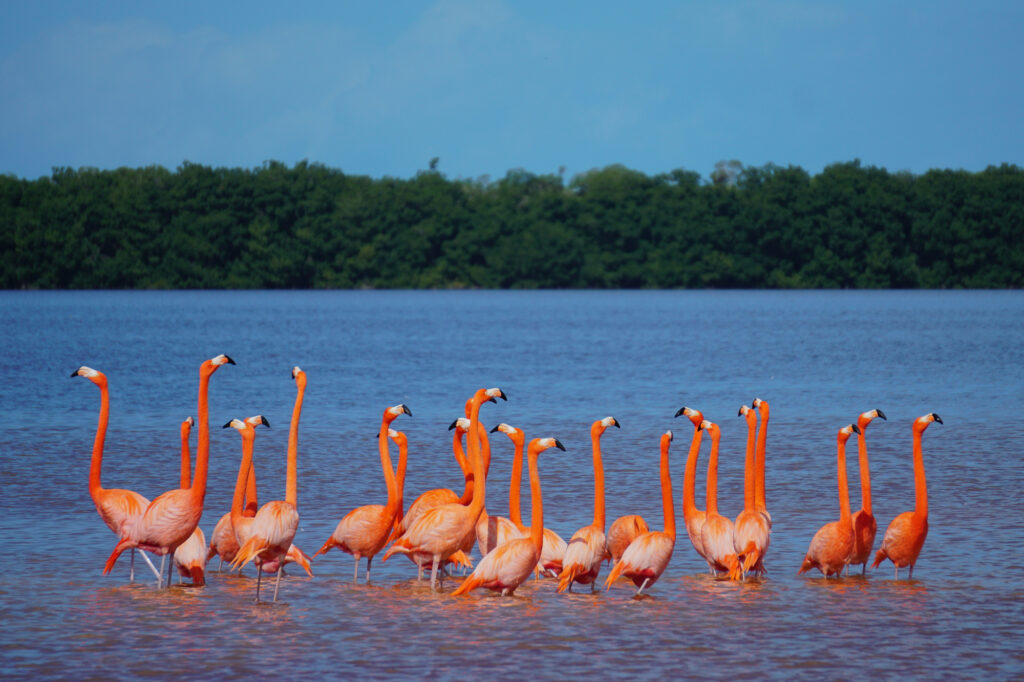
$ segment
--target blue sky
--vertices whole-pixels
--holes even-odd
[[[7,2],[0,4],[0,172],[30,178],[49,174],[53,166],[135,167],[157,164],[173,169],[186,160],[214,166],[256,167],[266,160],[318,162],[357,175],[409,177],[439,156],[439,169],[451,178],[500,178],[510,169],[571,175],[616,163],[650,174],[684,168],[708,176],[717,160],[736,159],[747,165],[799,165],[814,173],[831,163],[859,158],[863,164],[921,173],[931,168],[982,169],[991,164],[1024,162],[1024,2],[641,2],[517,2],[498,0],[430,0],[373,3]]]

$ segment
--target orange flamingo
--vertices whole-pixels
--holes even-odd
[[[530,536],[531,529],[522,524],[520,494],[525,436],[522,430],[503,423],[495,427],[491,432],[500,431],[508,435],[514,446],[514,454],[509,497],[510,515],[507,524],[505,517],[490,517],[499,519],[496,534],[497,539],[496,544],[502,544],[512,539]],[[561,569],[567,545],[565,541],[555,532],[548,528],[543,528],[543,544],[538,569],[553,577],[557,576]]]
[[[232,521],[231,510],[223,515],[216,525],[212,535],[207,559],[219,554],[222,564],[225,559],[231,564],[236,557],[241,544],[249,537],[249,522],[244,520],[254,518],[259,507],[254,464],[249,464],[245,490],[244,507],[239,511],[245,525],[240,533],[236,531]],[[292,369],[292,378],[296,379],[297,393],[289,430],[288,457],[297,457],[298,430],[304,397],[305,381],[300,384],[296,377],[296,370],[300,371],[297,367]],[[313,576],[308,555],[293,544],[289,548],[283,563],[298,563],[311,578]],[[261,561],[265,573],[272,566]],[[261,422],[257,419],[253,426],[258,426]]]
[[[840,509],[840,517],[838,521],[829,523],[823,526],[815,533],[798,574],[799,575],[812,568],[817,568],[827,577],[834,575],[838,577],[849,562],[854,546],[854,537],[847,480],[845,451],[846,443],[852,433],[860,433],[860,429],[851,423],[838,431],[837,444],[838,486]]]
[[[645,520],[639,515],[625,515],[615,519],[611,525],[607,534],[607,543],[611,562],[618,563],[626,549],[633,540],[645,533],[649,532],[649,528]]]
[[[393,528],[398,509],[398,499],[397,484],[388,450],[388,433],[391,423],[402,413],[412,416],[411,410],[403,404],[387,408],[384,412],[378,438],[379,453],[387,490],[387,503],[383,505],[366,505],[352,510],[339,522],[332,535],[314,555],[322,554],[335,547],[354,556],[355,562],[354,582],[358,580],[358,570],[359,562],[362,557],[368,558],[365,582],[369,583],[373,557],[384,547]]]
[[[718,513],[717,498],[717,473],[720,437],[720,427],[714,423],[706,420],[701,423],[701,430],[708,432],[711,439],[711,447],[709,459],[707,479],[707,506],[705,522],[700,531],[702,546],[705,552],[705,557],[713,573],[726,572],[730,579],[739,579],[741,575],[740,563],[734,549],[734,527],[732,521]]]
[[[255,505],[254,470],[252,459],[256,427],[262,425],[270,429],[270,423],[261,414],[242,420],[233,420],[225,424],[223,428],[235,428],[240,432],[242,440],[242,455],[231,507],[227,515],[235,551],[229,560],[229,565],[233,563],[241,546],[248,540],[252,533],[255,511],[250,515],[247,508],[243,507],[243,500],[251,500]],[[248,497],[250,490],[253,491],[253,498]]]
[[[206,548],[205,537],[202,530],[197,526],[189,538],[174,551],[172,559],[179,573],[179,585],[182,577],[190,577],[193,582],[193,586],[200,587],[205,585]],[[182,489],[190,487],[191,465],[188,439],[195,420],[191,416],[182,422],[180,429],[181,441],[181,472],[180,481]]]
[[[686,416],[694,425],[695,429],[693,438],[688,455],[684,476],[683,508],[684,522],[689,538],[700,557],[707,559],[701,538],[701,529],[706,519],[706,511],[697,509],[695,501],[695,486],[697,461],[702,438],[701,424],[704,420],[701,412],[684,406],[676,412],[675,417],[682,415]]]
[[[452,594],[456,596],[480,587],[498,591],[504,596],[509,595],[532,573],[540,560],[543,543],[543,507],[537,461],[540,453],[551,447],[557,447],[564,451],[564,447],[556,438],[537,438],[530,441],[527,454],[531,489],[532,508],[530,537],[512,539],[499,545],[482,559],[471,574]]]
[[[287,457],[286,490],[285,500],[275,500],[261,506],[252,521],[249,537],[241,546],[232,566],[240,568],[250,561],[257,558],[257,582],[256,601],[259,602],[260,580],[263,570],[277,573],[273,601],[277,599],[282,572],[281,567],[291,547],[299,522],[299,514],[297,510],[297,428],[306,382],[306,374],[298,367],[293,367],[292,374],[298,388],[298,396],[292,422],[293,430],[291,434]]]
[[[126,521],[140,516],[151,502],[139,493],[125,489],[104,489],[101,484],[101,472],[103,452],[109,417],[109,394],[107,377],[103,373],[88,367],[83,366],[71,374],[72,378],[79,376],[87,378],[101,390],[101,406],[97,430],[94,441],[89,480],[89,491],[99,514],[104,523],[120,538],[124,537]],[[161,575],[146,555],[142,553],[143,558],[160,581]],[[131,549],[130,580],[134,582],[134,567],[135,549]]]
[[[871,553],[877,529],[877,523],[872,511],[870,485],[870,474],[865,435],[866,429],[874,418],[881,418],[886,421],[886,415],[880,410],[876,409],[859,415],[857,425],[860,430],[858,437],[859,468],[862,496],[862,508],[853,514],[852,521],[854,532],[854,551],[846,570],[849,571],[849,565],[862,564],[862,575],[866,574],[867,563],[871,557]]]
[[[496,515],[490,515],[485,504],[477,521],[475,531],[477,545],[482,556],[486,555],[497,546],[511,539],[522,537],[524,534],[510,518]],[[491,460],[491,451],[487,429],[480,423],[478,429],[478,436],[484,463],[484,471],[483,475],[485,479],[489,476],[489,468]],[[471,406],[467,404],[467,411]]]
[[[130,548],[139,548],[163,556],[170,554],[189,537],[197,526],[202,514],[206,488],[209,454],[208,387],[210,378],[223,364],[235,364],[231,358],[222,354],[204,362],[200,368],[198,403],[199,428],[196,471],[190,488],[167,491],[151,502],[142,515],[126,526],[126,534],[115,547],[104,568],[104,575],[108,574],[123,551]],[[167,585],[170,586],[170,568],[168,568]]]
[[[466,429],[459,426],[459,421],[463,421],[468,429],[468,420],[460,420],[451,423],[449,430],[454,430],[453,447],[453,454],[463,473],[465,482],[465,491],[461,497],[452,490],[443,488],[427,490],[415,499],[404,514],[396,521],[396,526],[388,540],[389,542],[398,538],[426,511],[437,506],[456,503],[469,504],[472,496],[472,490],[473,480],[471,468],[466,461],[461,442],[461,438]]]
[[[926,538],[928,527],[927,514],[928,516],[927,490],[921,443],[922,434],[932,422],[944,423],[936,413],[930,413],[916,419],[913,425],[913,455],[915,486],[915,511],[905,512],[896,517],[887,528],[881,547],[876,554],[872,566],[874,570],[886,557],[894,563],[894,579],[898,579],[898,572],[901,567],[909,567],[909,578],[912,579],[912,572]]]
[[[619,423],[614,417],[610,416],[593,423],[591,427],[592,455],[595,480],[594,507],[594,519],[593,523],[580,529],[571,537],[564,556],[562,572],[559,577],[558,591],[571,590],[573,582],[592,585],[592,593],[596,588],[596,581],[600,571],[601,563],[610,558],[605,533],[606,522],[603,462],[601,457],[600,438],[609,426],[621,427]]]
[[[761,560],[770,542],[770,526],[766,516],[758,512],[756,504],[756,488],[755,443],[757,423],[757,413],[744,404],[739,410],[739,415],[745,417],[748,431],[746,446],[744,498],[744,509],[737,517],[734,526],[734,548],[738,556],[743,556],[742,575],[752,570],[760,573],[765,571]]]
[[[669,447],[674,435],[668,430],[660,439],[660,473],[665,531],[651,531],[638,536],[627,548],[606,579],[605,586],[608,590],[620,574],[626,576],[638,587],[636,595],[640,595],[645,588],[655,583],[668,565],[673,552],[676,536],[676,525],[674,513],[669,466]]]
[[[441,564],[461,548],[468,535],[472,533],[485,504],[485,488],[484,463],[479,440],[473,434],[479,434],[479,410],[483,402],[495,402],[497,397],[507,400],[505,394],[498,388],[476,390],[471,402],[471,413],[467,441],[474,470],[475,483],[472,502],[468,507],[460,504],[449,504],[436,507],[423,514],[387,551],[384,556],[385,562],[393,553],[415,554],[432,560],[431,589],[439,589],[438,568]]]

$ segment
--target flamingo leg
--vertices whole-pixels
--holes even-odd
[[[161,572],[158,572],[156,568],[145,552],[140,550],[140,554],[146,562],[154,574],[159,580],[161,577]],[[133,557],[134,555],[134,548],[133,550]]]
[[[862,564],[862,576],[866,576],[866,570],[867,562],[864,562],[863,566]]]
[[[371,555],[368,560],[366,571],[366,583],[369,584],[370,582],[370,578],[372,561],[373,557]]]
[[[909,567],[909,571],[908,580],[912,580],[912,575],[914,566],[912,563]]]
[[[424,568],[423,564],[418,564],[418,571],[417,582],[421,582],[422,580],[423,572]]]
[[[275,584],[274,594],[273,601],[276,602],[278,594],[281,576],[283,572],[282,567],[279,567]]]
[[[223,559],[224,558],[219,556],[218,573],[222,572]]]
[[[167,555],[165,554],[162,559],[161,566],[161,571],[163,571],[164,564],[167,563],[167,575],[166,588],[169,589],[171,585],[171,581],[173,569],[173,561],[166,561]]]
[[[650,578],[646,578],[642,584],[638,589],[635,595],[635,596],[639,596],[642,592],[644,588],[649,584]]]
[[[358,582],[358,570],[359,558],[355,557],[354,575],[353,582],[356,583]]]
[[[134,582],[134,570],[135,550],[133,547],[131,550],[130,573],[130,582]]]
[[[895,562],[893,562],[894,566],[894,580],[898,580],[898,567]]]
[[[440,556],[435,554],[433,557],[431,577],[431,589],[437,591],[439,588],[437,578],[438,567]]]

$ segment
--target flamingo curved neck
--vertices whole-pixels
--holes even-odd
[[[101,482],[101,470],[103,453],[109,418],[109,394],[107,382],[105,378],[98,383],[101,393],[101,405],[96,433],[94,441],[90,470],[89,485],[89,492],[94,501],[97,502],[97,497],[102,489]]]
[[[761,422],[757,440],[757,450],[755,459],[756,465],[755,490],[755,506],[758,512],[762,512],[766,511],[765,474],[766,468],[766,461],[765,463],[766,449],[767,426],[769,419],[769,411],[767,403],[762,402],[760,408]]]
[[[862,499],[862,509],[868,514],[872,514],[872,508],[869,464],[866,445],[866,439],[865,435],[866,425],[860,427],[862,432],[858,436],[858,451],[859,471]]]
[[[193,497],[197,500],[201,508],[205,496],[207,480],[209,452],[208,389],[210,377],[216,368],[207,370],[208,364],[204,363],[200,370],[200,375],[197,416],[198,420],[197,458],[195,473],[190,489]]]
[[[378,438],[379,453],[387,489],[387,502],[385,508],[385,515],[392,519],[397,512],[398,502],[397,485],[394,473],[393,465],[389,455],[388,438],[388,431],[390,423],[385,416],[382,422]]]
[[[927,489],[922,449],[922,434],[924,429],[919,429],[915,427],[913,435],[913,450],[914,466],[915,488],[915,514],[926,519],[928,513]]]
[[[252,461],[255,432],[242,430],[242,457],[232,500],[231,515],[232,525],[239,523],[243,515],[242,509],[248,478],[253,468]]]
[[[250,516],[254,516],[258,510],[258,498],[254,464],[250,464],[248,472],[245,493],[245,499],[243,511],[243,515]]]
[[[180,489],[186,489],[190,487],[191,463],[188,439],[189,433],[183,426],[181,433],[181,464]]]
[[[838,440],[837,449],[837,473],[838,489],[840,508],[840,521],[848,521],[851,515],[845,453],[847,439],[840,436]]]
[[[524,438],[521,431],[513,439],[515,450],[512,469],[509,498],[510,519],[517,528],[521,530],[525,529],[521,516],[521,484],[523,461]]]
[[[530,539],[538,555],[542,552],[543,544],[543,507],[538,467],[538,453],[532,450],[528,455],[528,463],[531,493],[531,520]]]
[[[470,506],[471,515],[474,519],[478,518],[485,505],[485,487],[486,479],[484,458],[481,452],[479,414],[481,400],[475,397],[471,402],[470,419],[470,427],[467,433],[467,444],[470,458],[473,465],[474,473],[473,495]]]
[[[709,516],[713,514],[718,514],[717,499],[717,475],[719,448],[719,439],[712,435],[712,443],[709,458],[707,477],[706,502],[706,511]]]
[[[747,419],[748,432],[746,444],[744,487],[744,509],[747,513],[756,511],[755,504],[755,459],[756,418]]]
[[[458,502],[463,505],[470,505],[473,496],[475,476],[472,469],[472,465],[467,461],[462,445],[460,432],[456,430],[453,441],[453,453],[463,472],[464,478],[464,491]]]
[[[593,465],[595,480],[594,507],[594,518],[593,525],[599,527],[603,533],[606,527],[605,498],[603,465],[600,446],[600,438],[601,434],[596,428],[592,430]]]
[[[297,508],[297,448],[298,432],[304,396],[305,382],[299,382],[289,432],[287,460],[286,487],[285,501]]]
[[[396,476],[397,502],[397,516],[400,520],[404,514],[404,484],[407,467],[407,444],[404,440],[398,443],[399,449],[399,461]]]
[[[688,455],[684,476],[684,484],[683,507],[684,519],[688,521],[694,514],[698,511],[695,504],[695,490],[696,468],[697,461],[702,438],[702,431],[695,429],[693,438]]]
[[[676,536],[676,523],[674,513],[669,465],[669,442],[667,438],[663,438],[663,442],[661,448],[660,471],[662,494],[663,510],[665,526],[665,533],[674,540]],[[696,441],[699,449],[699,439]]]

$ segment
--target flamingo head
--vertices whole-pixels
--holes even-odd
[[[935,413],[931,413],[924,415],[915,420],[914,425],[914,431],[922,431],[928,427],[931,423],[936,422],[942,424],[943,422],[940,416]]]
[[[760,414],[762,421],[768,418],[769,412],[769,404],[765,401],[759,398],[755,398],[752,403],[753,408],[757,409]]]
[[[883,411],[875,409],[863,413],[859,415],[857,422],[858,427],[860,428],[862,433],[874,418],[880,418],[887,421],[887,418]]]
[[[85,366],[81,366],[69,376],[73,377],[81,376],[86,378],[98,386],[100,386],[105,382],[106,378],[103,373]]]
[[[407,443],[407,438],[404,432],[399,431],[389,428],[388,431],[388,437],[394,442],[401,448],[406,447]]]
[[[528,454],[534,456],[538,455],[542,452],[552,447],[556,447],[565,452],[565,448],[557,438],[536,438],[531,440],[528,449]]]
[[[592,438],[602,435],[607,428],[614,425],[617,428],[621,428],[620,424],[612,415],[596,421],[592,424],[591,431]]]
[[[406,414],[411,417],[413,412],[404,404],[399,404],[386,409],[384,413],[384,421],[390,424],[395,419],[402,414]]]
[[[713,443],[719,439],[720,435],[720,429],[717,424],[708,420],[703,420],[699,426],[699,430],[707,431],[709,433]]]
[[[756,428],[757,418],[757,412],[747,405],[742,405],[739,409],[738,416],[744,416],[749,428]]]
[[[291,373],[292,378],[296,381],[297,385],[301,389],[305,389],[306,383],[306,373],[297,366],[292,368]]]
[[[686,416],[699,431],[700,424],[704,419],[702,414],[700,411],[685,406],[677,411],[674,416],[677,417],[681,415]]]
[[[856,424],[850,424],[839,429],[838,436],[840,442],[845,443],[853,433],[861,434],[861,430]]]
[[[226,364],[237,364],[228,355],[221,354],[204,362],[200,367],[201,376],[209,376],[222,366]]]
[[[470,426],[470,420],[464,417],[460,417],[452,422],[448,430],[456,430],[458,435],[460,436],[468,431]]]

